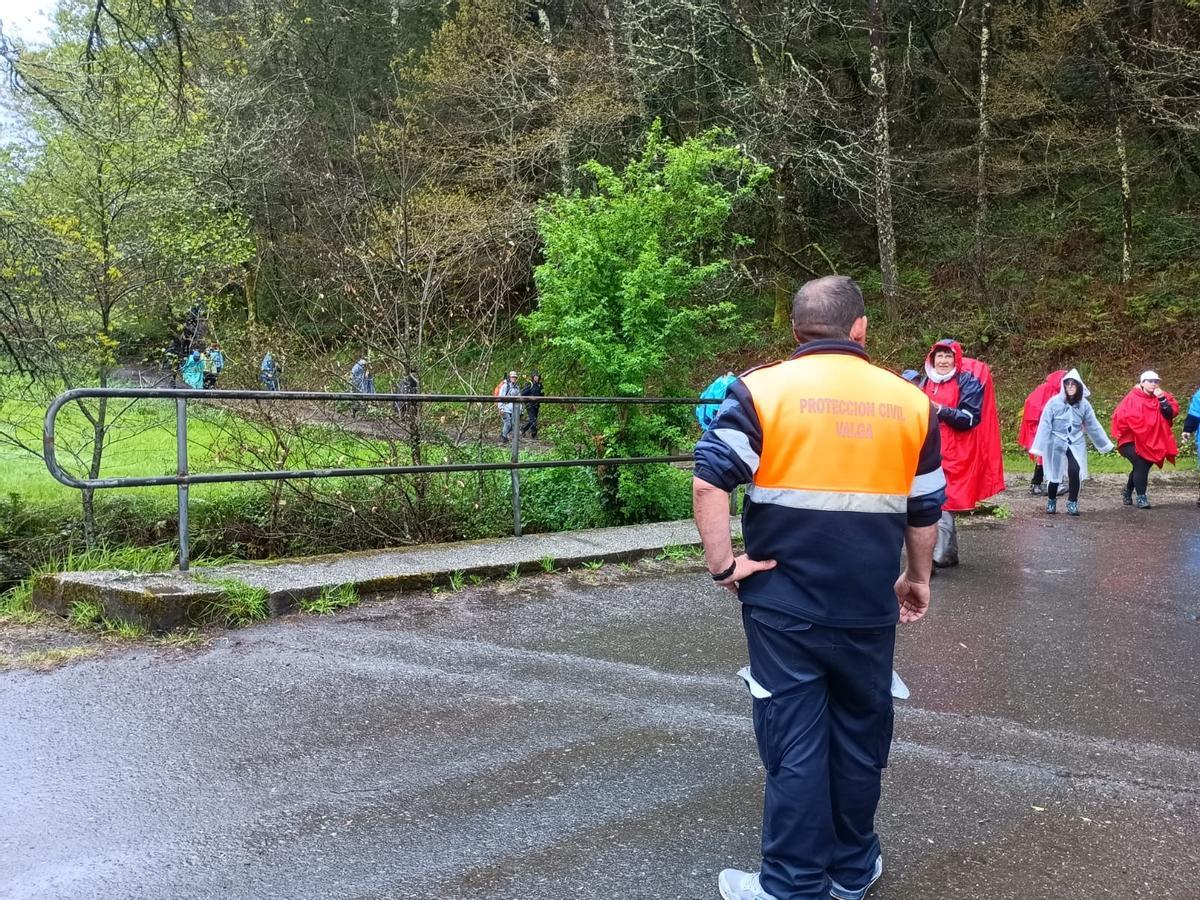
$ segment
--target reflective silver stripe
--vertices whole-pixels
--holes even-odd
[[[725,428],[714,429],[711,433],[730,447],[749,468],[752,473],[756,473],[760,463],[760,456],[751,448],[747,436],[742,432],[735,429]]]
[[[943,469],[940,467],[931,472],[915,476],[908,497],[917,497],[932,493],[947,486]]]
[[[779,488],[765,488],[752,484],[747,490],[746,497],[756,503],[777,505],[797,509],[834,512],[851,512],[903,514],[907,511],[907,496],[902,495],[823,491],[813,491]]]

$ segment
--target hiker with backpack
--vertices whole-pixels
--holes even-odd
[[[538,420],[540,404],[536,402],[524,404],[526,421],[521,430],[522,434],[529,433],[534,440],[538,437]],[[530,380],[521,391],[521,396],[544,396],[544,390],[539,370],[533,369],[530,375]]]
[[[700,395],[700,400],[706,400],[711,402],[699,404],[695,407],[695,414],[702,431],[707,431],[717,414],[729,388],[738,378],[732,371],[728,371],[723,375],[717,378],[704,389]]]
[[[509,372],[505,380],[499,384],[493,394],[502,399],[496,404],[501,416],[501,428],[499,442],[502,444],[507,442],[511,434],[513,426],[513,418],[516,404],[510,401],[504,402],[502,398],[521,395],[521,389],[518,383],[518,374],[515,370]]]

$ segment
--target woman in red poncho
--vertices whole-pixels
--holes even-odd
[[[936,567],[956,566],[959,560],[954,513],[973,510],[978,502],[1005,490],[998,411],[990,368],[981,361],[965,357],[960,343],[943,339],[932,346],[925,361],[924,373],[917,383],[933,403],[939,421],[947,497],[943,507],[933,559]]]
[[[1059,370],[1049,374],[1043,383],[1034,389],[1027,397],[1024,404],[1022,421],[1018,437],[1018,444],[1028,452],[1037,433],[1042,412],[1049,401],[1059,394],[1066,370]],[[1044,471],[1042,458],[1031,453],[1030,457],[1035,463],[1034,471],[1029,491],[1031,495],[1040,495],[1045,493],[1044,482]]]
[[[1133,505],[1133,495],[1136,491],[1138,508],[1147,509],[1151,507],[1146,495],[1148,477],[1151,466],[1163,467],[1164,461],[1175,462],[1178,450],[1172,431],[1172,422],[1180,409],[1175,397],[1161,389],[1159,375],[1151,369],[1141,374],[1138,383],[1117,406],[1112,417],[1111,432],[1120,454],[1130,462],[1132,469],[1123,493],[1124,505]]]

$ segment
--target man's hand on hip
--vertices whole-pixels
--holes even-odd
[[[913,623],[923,618],[928,609],[930,600],[930,583],[911,580],[906,570],[896,582],[894,589],[898,600],[900,621],[903,624]]]
[[[741,554],[734,557],[734,570],[726,579],[716,582],[717,585],[729,591],[737,597],[739,591],[738,582],[756,573],[772,569],[776,566],[776,560],[752,560],[745,554]]]

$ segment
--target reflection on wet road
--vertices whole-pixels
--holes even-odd
[[[514,898],[715,898],[716,871],[755,864],[762,786],[744,689],[733,675],[746,655],[732,600],[694,571],[621,571],[605,570],[371,603],[335,619],[287,619],[221,638],[209,649],[170,659],[142,649],[44,674],[0,674],[0,898]],[[1029,517],[963,528],[963,566],[938,577],[928,621],[902,631],[897,664],[914,694],[901,708],[880,818],[889,867],[873,898],[1192,897],[1200,853],[1200,513],[1181,504],[1138,514],[1116,507],[1076,520]]]

